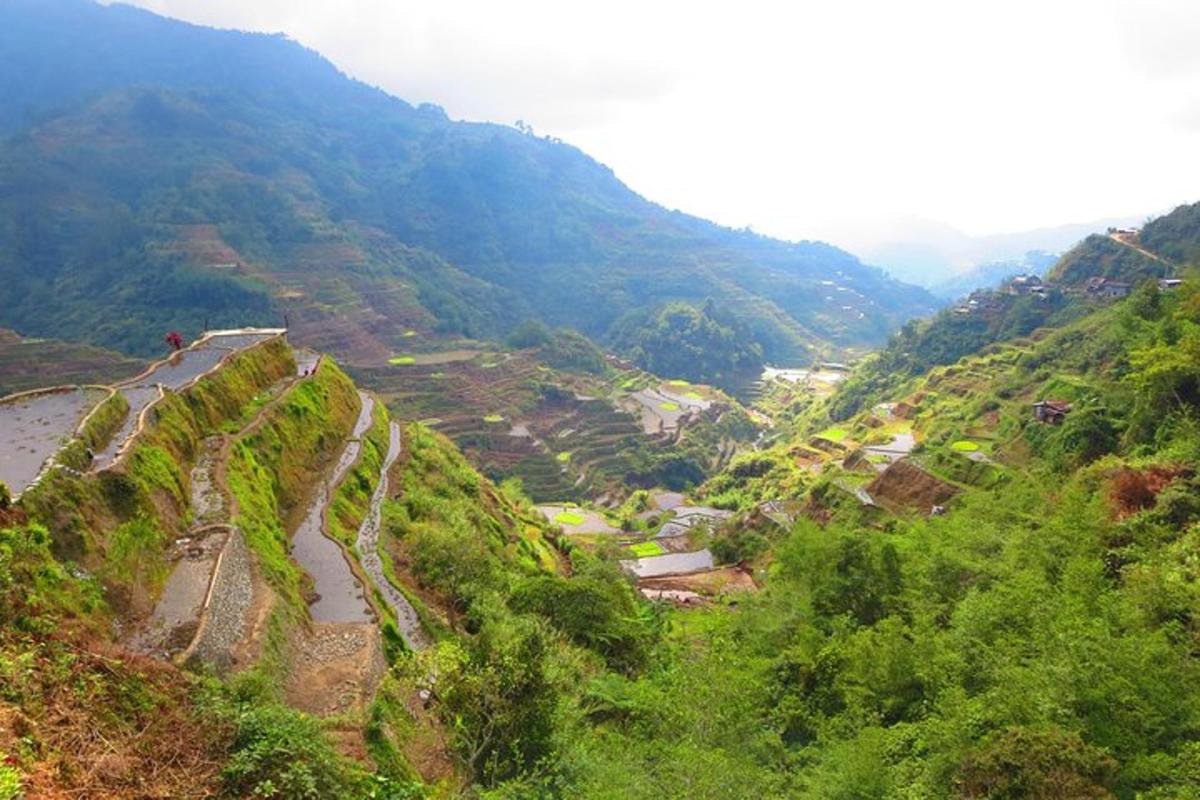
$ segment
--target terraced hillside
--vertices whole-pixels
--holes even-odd
[[[451,438],[481,471],[495,479],[520,478],[525,491],[536,501],[622,496],[635,488],[665,484],[676,488],[695,483],[722,466],[739,446],[747,447],[756,428],[736,402],[706,387],[672,386],[635,370],[614,370],[602,377],[551,369],[538,361],[535,350],[503,353],[485,352],[451,361],[434,354],[418,354],[387,367],[353,369],[356,378],[382,396],[392,412],[401,418],[422,421]]]
[[[73,384],[109,384],[136,374],[143,369],[145,363],[123,354],[84,344],[70,343],[49,339],[24,338],[12,331],[0,328],[0,396],[42,387]]]
[[[453,122],[436,105],[415,106],[349,79],[317,54],[283,38],[196,27],[125,6],[78,0],[11,0],[0,7],[0,83],[11,102],[0,113],[0,211],[22,222],[0,236],[0,322],[27,334],[83,340],[128,352],[149,353],[144,331],[177,328],[187,334],[232,324],[287,325],[296,341],[360,363],[387,356],[410,330],[499,339],[526,318],[572,326],[599,340],[625,312],[722,297],[775,362],[811,360],[817,351],[876,344],[907,317],[934,309],[934,298],[827,244],[786,242],[730,229],[656,205],[630,190],[607,168],[570,145],[502,125]]]
[[[382,404],[357,389],[332,361],[293,351],[280,331],[239,330],[210,335],[127,384],[82,393],[61,420],[36,453],[44,462],[35,477],[4,473],[19,501],[0,504],[0,541],[7,560],[14,534],[27,529],[43,549],[18,553],[75,566],[24,613],[59,614],[67,610],[52,599],[79,589],[95,595],[73,611],[105,645],[65,637],[56,648],[105,648],[113,664],[137,664],[134,653],[154,660],[178,690],[187,685],[189,669],[215,670],[241,687],[243,711],[220,705],[203,712],[175,694],[181,713],[198,715],[176,724],[200,725],[199,713],[225,715],[206,741],[229,754],[252,743],[233,738],[237,713],[293,720],[314,747],[310,778],[337,796],[356,796],[368,780],[362,763],[385,764],[371,784],[403,786],[423,778],[457,783],[463,778],[446,747],[441,723],[418,711],[417,686],[391,666],[433,643],[431,632],[452,630],[437,603],[421,599],[420,583],[393,558],[397,543],[383,508],[403,492],[404,438]],[[123,729],[122,711],[82,705],[71,710],[83,724],[109,726],[130,769],[94,775],[96,754],[72,749],[59,737],[71,734],[56,721],[37,739],[41,748],[20,758],[33,793],[84,790],[91,796],[207,795],[219,780],[212,768],[182,776],[142,759],[145,734]],[[537,517],[495,494],[492,506],[507,522],[496,530],[496,559],[516,558],[533,570],[558,570]],[[223,777],[227,793],[264,792],[279,765],[261,763]],[[0,436],[24,441],[25,407],[21,398],[0,399]],[[47,753],[75,764],[72,775],[34,777]],[[0,713],[36,713],[20,693],[6,692]],[[522,560],[503,551],[510,538],[533,555]],[[0,648],[29,647],[4,636]],[[62,394],[24,396],[42,404]],[[143,381],[156,387],[153,394],[136,394]],[[434,748],[417,734],[444,740]]]

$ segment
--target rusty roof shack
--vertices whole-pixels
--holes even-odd
[[[1127,296],[1132,291],[1132,284],[1125,282],[1097,276],[1086,279],[1084,286],[1085,293],[1094,298],[1109,299],[1119,299]]]
[[[1033,404],[1034,416],[1037,421],[1045,424],[1056,425],[1061,424],[1065,417],[1070,412],[1072,405],[1068,402],[1057,400],[1043,400]]]
[[[1037,275],[1029,274],[1025,274],[1014,277],[1009,284],[1009,293],[1013,295],[1027,295],[1033,293],[1035,289],[1042,292],[1043,281]]]

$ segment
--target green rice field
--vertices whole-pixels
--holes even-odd
[[[661,555],[666,551],[656,542],[650,541],[634,544],[629,546],[629,550],[636,556],[640,558]]]
[[[849,431],[845,428],[834,426],[827,429],[817,434],[818,437],[834,442],[839,442],[843,440],[849,435]]]
[[[586,519],[584,515],[578,512],[566,511],[556,514],[553,520],[556,524],[571,526],[582,524]]]

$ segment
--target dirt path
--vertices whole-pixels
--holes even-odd
[[[1137,252],[1145,257],[1158,262],[1175,269],[1174,264],[1134,243],[1119,234],[1109,234],[1108,238]]]
[[[415,610],[403,593],[390,582],[384,572],[379,551],[379,543],[382,521],[382,504],[390,492],[389,470],[400,454],[402,445],[400,428],[398,422],[392,421],[389,427],[389,449],[381,468],[380,479],[371,501],[371,507],[358,532],[356,547],[362,567],[396,615],[398,627],[406,642],[412,650],[422,650],[432,643]]]
[[[326,716],[343,713],[363,707],[370,702],[387,666],[377,626],[373,623],[318,623],[293,645],[291,670],[286,694],[289,704],[311,713]]]

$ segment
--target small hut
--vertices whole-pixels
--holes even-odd
[[[1043,400],[1033,404],[1034,416],[1037,421],[1045,424],[1056,425],[1061,424],[1065,417],[1071,411],[1071,404],[1067,402],[1058,400]]]

